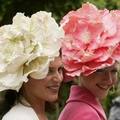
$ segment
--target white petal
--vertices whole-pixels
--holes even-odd
[[[23,76],[23,68],[22,67],[19,69],[20,70],[13,74],[8,74],[7,72],[3,73],[0,74],[0,91],[2,91],[8,89],[17,90],[18,91],[22,85],[23,81],[25,78]]]

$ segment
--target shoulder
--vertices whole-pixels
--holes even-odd
[[[21,104],[18,104],[16,105],[12,108],[3,116],[2,120],[32,120],[37,117],[34,111],[31,107],[27,107]],[[37,120],[39,118],[35,119]]]
[[[74,120],[78,120],[78,117],[80,119],[81,118],[83,120],[91,120],[89,119],[96,120],[101,120],[101,119],[98,113],[94,108],[87,104],[83,103],[82,102],[81,106],[78,107],[76,106],[75,114],[77,115],[74,116]],[[77,113],[78,114],[76,114],[76,113]]]
[[[84,102],[73,102],[69,103],[65,106],[69,109],[73,108],[71,109],[74,110],[76,113],[76,111],[87,112],[95,112],[96,114],[96,110],[90,105]]]
[[[97,118],[98,117],[99,119],[99,116],[97,112],[94,108],[87,104],[83,102],[79,102],[75,104],[73,108],[75,109],[75,114],[76,112],[78,116],[82,116],[80,115],[85,116],[85,119],[88,115],[89,117],[88,118],[92,117],[96,117]],[[87,116],[86,117],[86,115],[87,115]],[[92,120],[93,120],[93,119],[92,118]]]
[[[80,119],[85,120],[91,120],[89,119],[96,120],[101,120],[99,115],[95,109],[89,105],[85,103],[81,102],[70,102],[72,103],[68,103],[65,107],[61,113],[60,118],[59,120],[76,120]]]

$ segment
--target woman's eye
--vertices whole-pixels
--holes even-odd
[[[95,72],[98,73],[102,73],[106,70],[102,69],[99,69]]]
[[[48,75],[49,74],[53,74],[59,72],[59,73],[63,73],[63,67],[59,67],[58,69],[50,68],[49,69]]]
[[[49,74],[54,73],[54,70],[51,68],[49,68],[49,73],[48,71]]]
[[[119,72],[116,70],[118,69],[114,69],[110,72],[115,73]]]

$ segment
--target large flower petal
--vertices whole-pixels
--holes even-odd
[[[61,22],[61,27],[63,27],[65,34],[64,40],[62,46],[62,57],[64,65],[68,75],[73,77],[74,76],[80,76],[80,74],[84,74],[86,75],[90,74],[94,72],[98,69],[106,67],[112,65],[116,60],[120,60],[120,44],[120,11],[110,11],[106,9],[102,10],[100,10],[93,5],[89,3],[85,3],[87,4],[83,4],[81,8],[75,11],[70,11],[68,14],[64,16],[62,21]]]

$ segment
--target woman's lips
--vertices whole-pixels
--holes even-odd
[[[53,85],[46,87],[53,92],[58,92],[60,87],[60,85]]]
[[[101,88],[99,89],[108,90],[110,87],[107,85],[103,85],[97,84],[97,87]]]

